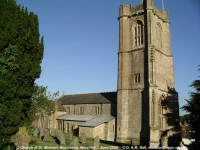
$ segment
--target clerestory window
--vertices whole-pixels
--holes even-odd
[[[94,107],[95,113],[96,115],[100,114],[100,110],[98,106],[96,106]]]
[[[79,114],[84,114],[84,107],[80,106],[82,107],[79,107]]]
[[[70,107],[66,107],[66,114],[70,114]]]

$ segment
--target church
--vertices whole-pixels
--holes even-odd
[[[84,134],[88,137],[93,138],[99,136],[101,140],[114,141],[121,143],[132,144],[132,145],[167,146],[169,141],[175,134],[174,126],[178,121],[179,112],[178,95],[174,88],[174,70],[173,57],[171,52],[170,25],[169,16],[167,11],[158,9],[154,4],[154,0],[143,0],[142,4],[137,6],[132,7],[130,4],[124,4],[120,6],[118,21],[119,21],[119,38],[118,61],[118,73],[117,90],[113,92],[93,93],[69,95],[64,95],[57,100],[55,105],[56,109],[55,113],[50,116],[48,127],[51,131],[52,129],[60,130],[66,133],[72,131],[74,135],[81,136],[79,135]]]

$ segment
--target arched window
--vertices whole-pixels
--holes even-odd
[[[133,44],[134,46],[138,46],[144,44],[144,40],[143,35],[144,31],[143,33],[144,29],[143,28],[143,23],[141,21],[137,21],[136,24],[135,22],[132,28],[133,32]]]
[[[158,23],[157,22],[156,29],[156,44],[157,48],[160,48],[158,49],[162,48],[162,29],[160,24]]]

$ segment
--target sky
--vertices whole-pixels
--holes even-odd
[[[29,11],[32,11],[38,15],[40,35],[44,37],[44,57],[41,65],[42,71],[40,78],[36,82],[38,85],[47,86],[49,91],[52,93],[59,91],[61,95],[66,94],[92,93],[103,92],[116,91],[117,87],[118,43],[119,39],[118,26],[118,22],[119,8],[120,4],[130,4],[134,6],[141,4],[142,0],[16,0],[19,5],[27,7]],[[189,86],[194,79],[199,79],[198,65],[200,65],[200,0],[163,0],[164,4],[164,9],[169,11],[171,35],[171,41],[172,53],[174,57],[175,83],[175,88],[179,94],[179,103],[180,107],[187,103],[184,99],[189,99],[189,93],[194,90]],[[162,0],[153,0],[157,8],[162,8]],[[186,113],[181,110],[181,114]]]

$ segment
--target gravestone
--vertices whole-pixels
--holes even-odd
[[[60,138],[59,136],[60,140],[60,144],[65,145],[66,145],[66,140],[63,132],[60,132]]]
[[[44,129],[44,134],[43,141],[49,141],[49,129]]]
[[[69,144],[71,148],[72,146],[73,150],[75,150],[79,149],[79,142],[77,138],[73,138],[75,139],[71,140]]]
[[[14,143],[15,147],[16,145],[16,150],[21,150],[22,146],[25,147],[27,147],[28,146],[30,141],[31,141],[31,137],[27,132],[25,127],[20,127],[19,130],[15,135],[11,136],[11,142]]]
[[[100,145],[100,140],[99,136],[96,136],[94,139],[94,148],[97,150],[99,149]]]
[[[39,131],[39,138],[42,139],[43,139],[44,135],[44,128],[40,128]]]
[[[81,137],[81,143],[84,144],[85,144],[86,140],[86,136],[85,133],[82,133],[80,139]]]
[[[55,136],[57,139],[58,131],[58,130],[55,130]]]
[[[73,139],[73,135],[72,131],[69,131],[68,135],[69,133],[69,144]]]
[[[61,131],[56,131],[55,134],[56,132],[55,137],[56,137],[60,144],[65,145],[66,145],[66,139],[64,133]]]
[[[38,137],[39,132],[38,128],[35,128],[33,132],[33,136],[36,137]]]
[[[54,137],[56,136],[56,132],[55,129],[52,129],[51,132],[51,136]]]
[[[70,141],[69,142],[69,146],[72,147],[73,147],[74,143],[74,141],[72,140]]]
[[[60,142],[61,132],[62,131],[57,131],[56,133],[56,137],[59,142]]]

